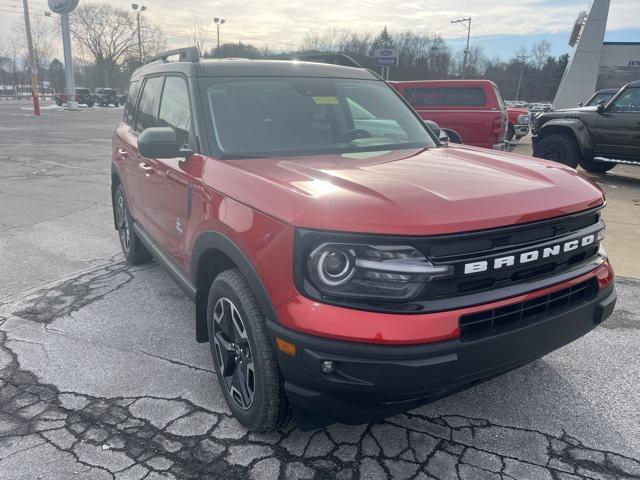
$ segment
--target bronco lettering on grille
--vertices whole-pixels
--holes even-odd
[[[483,272],[535,262],[560,255],[593,244],[596,240],[596,234],[591,234],[586,236],[550,246],[534,250],[524,252],[518,255],[509,255],[488,260],[479,261],[468,263],[464,265],[464,274],[470,274]]]

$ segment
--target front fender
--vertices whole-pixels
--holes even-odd
[[[558,118],[556,119],[552,119],[543,124],[538,130],[538,136],[542,138],[548,135],[556,133],[563,133],[570,131],[575,139],[583,155],[588,157],[592,152],[592,143],[590,134],[585,124],[579,119]]]

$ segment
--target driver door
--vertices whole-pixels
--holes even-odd
[[[600,156],[611,159],[630,160],[640,161],[640,87],[630,87],[620,94],[599,116],[596,128],[596,142],[594,150],[595,156]]]

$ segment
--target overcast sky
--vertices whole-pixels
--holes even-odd
[[[411,29],[416,32],[437,33],[450,40],[454,48],[462,48],[462,37],[467,34],[462,24],[450,24],[450,19],[472,16],[472,44],[481,45],[490,56],[510,57],[521,45],[528,45],[540,39],[550,39],[555,54],[567,51],[566,40],[579,11],[588,9],[591,0],[315,0],[260,1],[255,0],[148,0],[144,4],[148,18],[162,27],[171,47],[189,44],[190,24],[194,19],[220,17],[226,20],[221,30],[221,41],[240,41],[260,46],[266,45],[275,51],[296,48],[307,32],[341,28],[378,33],[385,25],[392,31]],[[611,0],[607,39],[618,41],[640,41],[640,0]],[[21,0],[0,0],[0,51],[12,23],[21,20]],[[41,14],[47,9],[45,0],[29,0],[32,14]],[[130,9],[131,0],[112,0],[108,3]],[[209,47],[215,44],[215,31],[212,25]],[[48,22],[58,20],[56,14]]]

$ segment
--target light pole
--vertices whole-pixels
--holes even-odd
[[[216,23],[217,29],[217,52],[219,55],[220,45],[220,26],[226,22],[224,18],[215,17],[214,20],[215,25]]]
[[[31,73],[32,92],[32,96],[34,108],[34,116],[40,116],[40,108],[38,96],[38,74],[32,35],[30,23],[28,0],[23,0],[23,4],[25,27],[26,35],[27,39]]]
[[[464,80],[466,77],[467,59],[469,51],[470,34],[471,28],[471,21],[472,21],[471,17],[466,17],[468,18],[464,18],[453,20],[451,20],[451,23],[467,23],[467,34],[466,47],[464,52],[463,65],[463,70],[462,75]]]
[[[142,46],[141,37],[140,18],[141,12],[146,11],[147,7],[143,5],[138,5],[136,2],[131,4],[133,10],[136,11],[137,19],[137,31],[138,41],[139,57],[141,62],[143,62]]]
[[[521,62],[521,66],[520,73],[515,96],[515,101],[519,100],[519,96],[522,82],[526,59],[530,58],[526,55],[522,54],[517,58],[522,61]]]

